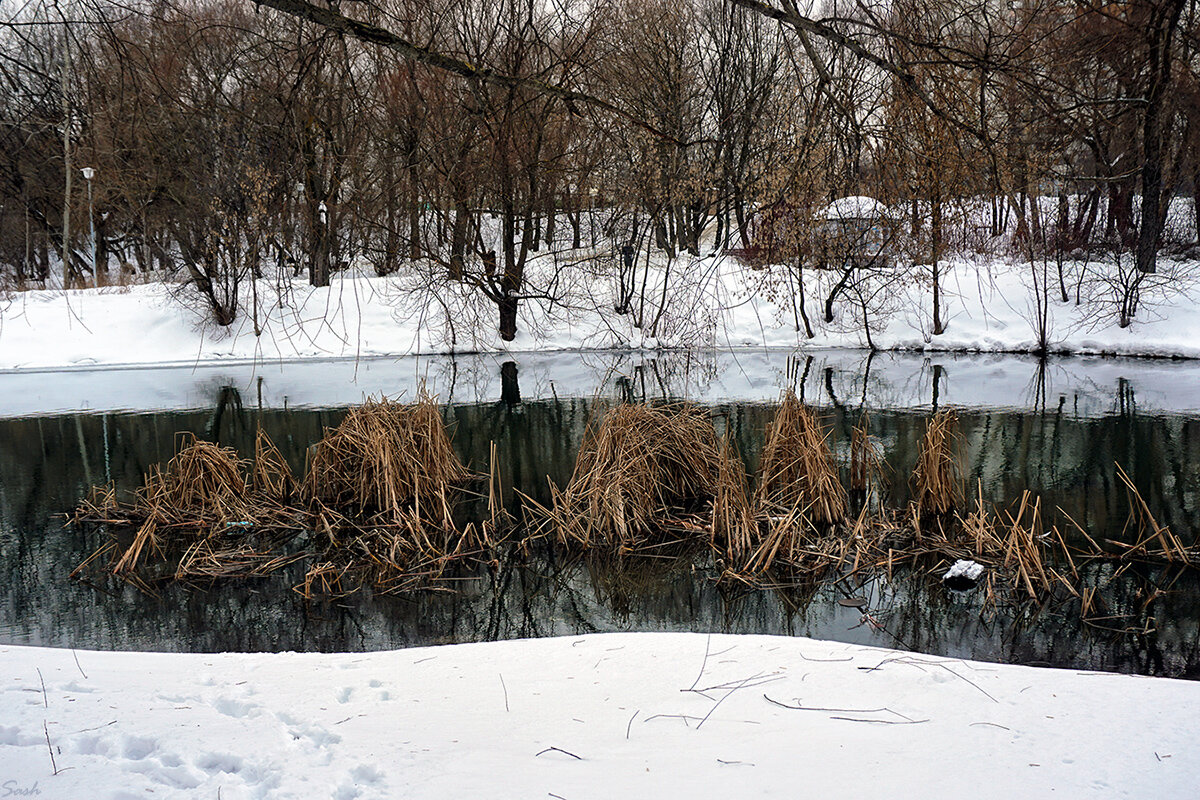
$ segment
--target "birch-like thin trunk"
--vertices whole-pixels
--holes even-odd
[[[70,264],[70,225],[71,199],[73,172],[70,143],[71,115],[68,91],[71,63],[69,33],[64,20],[64,50],[61,81],[63,121],[63,142],[65,177],[61,256],[62,266],[63,288],[67,288],[70,282],[71,271]]]

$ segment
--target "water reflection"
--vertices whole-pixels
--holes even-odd
[[[361,650],[434,643],[620,630],[686,630],[804,635],[974,658],[1194,676],[1200,668],[1200,592],[1195,577],[1130,574],[1104,590],[1116,627],[1152,630],[1138,637],[1081,624],[1066,606],[1022,610],[1019,615],[990,614],[976,595],[955,595],[919,577],[859,586],[881,628],[862,623],[862,611],[837,604],[845,586],[732,593],[691,562],[563,562],[549,553],[529,563],[513,561],[462,582],[459,591],[397,599],[360,595],[322,606],[305,605],[291,590],[299,575],[190,592],[171,587],[158,601],[126,587],[109,596],[66,580],[66,573],[99,544],[99,537],[63,530],[61,517],[91,485],[111,480],[125,489],[137,486],[148,468],[173,456],[181,430],[252,453],[256,427],[264,427],[294,469],[302,468],[306,449],[344,416],[344,407],[289,409],[263,405],[261,391],[247,397],[236,386],[217,387],[210,409],[139,413],[72,414],[0,420],[0,641],[114,649],[187,650]],[[1098,537],[1120,538],[1129,509],[1114,473],[1114,461],[1123,464],[1161,521],[1192,542],[1199,527],[1200,431],[1191,416],[1144,413],[1132,392],[1119,386],[1109,414],[1079,413],[1066,398],[1033,386],[1034,409],[960,408],[971,482],[980,481],[986,499],[1005,503],[1032,487]],[[490,443],[496,442],[506,503],[515,508],[521,492],[543,503],[549,500],[548,481],[565,484],[589,420],[612,399],[671,398],[670,379],[648,366],[617,379],[609,398],[549,397],[526,391],[517,361],[499,364],[496,399],[482,403],[452,403],[444,409],[460,458],[477,469],[486,469]],[[804,356],[785,366],[789,380],[823,409],[835,447],[844,458],[852,427],[865,409],[892,470],[888,490],[894,502],[904,502],[927,411],[871,406],[869,387],[879,387],[872,358],[854,379]],[[753,470],[773,408],[770,403],[726,402],[712,405],[715,423],[733,438]],[[911,379],[926,381],[933,405],[943,405],[948,371],[936,363]],[[1149,588],[1173,580],[1165,595]]]

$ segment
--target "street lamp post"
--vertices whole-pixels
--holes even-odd
[[[94,285],[99,288],[99,269],[97,263],[97,243],[94,222],[94,213],[92,180],[95,174],[95,169],[91,167],[85,167],[80,170],[87,182],[88,190],[90,246]]]
[[[302,240],[305,234],[304,224],[296,225],[293,217],[293,225],[296,242],[294,243],[292,273],[293,279],[299,275],[303,261],[304,246]],[[306,219],[306,188],[303,182],[298,181],[295,186],[297,211],[302,220]]]

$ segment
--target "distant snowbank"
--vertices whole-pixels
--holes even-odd
[[[38,791],[42,797],[431,798],[787,797],[994,798],[1031,797],[1190,797],[1199,771],[1200,684],[1175,680],[986,664],[799,638],[658,633],[597,635],[352,654],[242,654],[196,655],[91,652],[18,647],[0,647],[0,776],[13,790]]]
[[[631,313],[616,314],[619,292],[615,279],[539,260],[529,269],[532,288],[554,286],[555,300],[525,300],[516,341],[504,343],[495,335],[495,308],[478,294],[447,282],[430,291],[414,276],[381,278],[356,274],[337,275],[330,287],[314,289],[297,280],[279,287],[260,281],[257,316],[247,296],[239,322],[220,330],[180,302],[178,287],[155,284],[119,288],[11,293],[0,304],[0,370],[143,364],[189,364],[473,352],[529,352],[684,347],[692,349],[769,348],[862,348],[867,342],[858,295],[841,294],[832,306],[833,321],[824,322],[824,300],[837,281],[837,273],[805,271],[805,309],[815,332],[811,339],[803,335],[795,283],[780,268],[752,271],[731,258],[681,258],[668,265],[660,259],[653,264],[644,293],[640,284]],[[863,286],[873,342],[880,348],[936,352],[1032,352],[1039,347],[1039,324],[1033,270],[1028,264],[955,262],[942,267],[944,333],[933,334],[928,270],[899,272]],[[1067,281],[1071,302],[1057,302],[1054,278],[1043,337],[1054,352],[1200,358],[1200,316],[1191,275],[1200,276],[1200,264],[1168,262],[1174,278],[1142,289],[1141,307],[1132,327],[1118,328],[1114,289],[1094,273],[1081,293],[1085,302],[1075,305],[1073,278]]]

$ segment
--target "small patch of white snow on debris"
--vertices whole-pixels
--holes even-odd
[[[974,582],[980,578],[985,570],[984,566],[972,560],[957,560],[953,566],[943,575],[943,581],[958,578],[962,578]]]

